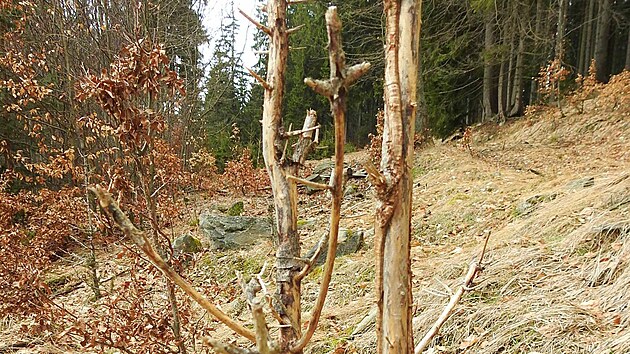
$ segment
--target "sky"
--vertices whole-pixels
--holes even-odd
[[[239,8],[252,17],[255,17],[257,4],[263,3],[261,0],[234,0],[235,17],[239,25],[239,32],[237,38],[236,49],[244,52],[242,57],[243,65],[252,68],[257,62],[257,58],[251,48],[253,44],[253,36],[257,29],[246,19],[238,12]],[[230,0],[208,0],[207,4],[203,12],[203,24],[210,38],[210,44],[207,46],[202,46],[201,51],[204,56],[204,61],[207,62],[212,54],[212,49],[220,27],[222,14],[230,10],[229,6]]]

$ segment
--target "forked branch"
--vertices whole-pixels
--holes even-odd
[[[203,308],[238,334],[254,342],[256,338],[254,333],[239,323],[235,321],[209,301],[190,284],[171,268],[157,252],[144,232],[136,228],[125,214],[123,213],[118,204],[107,191],[100,186],[97,185],[88,189],[97,196],[100,205],[127,237],[129,237],[144,253],[154,266],[158,268],[167,278],[178,286],[189,296]]]
[[[334,160],[335,164],[330,179],[330,187],[332,195],[332,202],[328,243],[327,256],[319,292],[306,331],[290,350],[294,353],[301,352],[312,337],[318,324],[328,291],[333,270],[338,241],[341,203],[343,195],[343,171],[345,136],[345,114],[348,82],[346,82],[347,72],[345,66],[345,55],[342,48],[341,37],[341,22],[338,16],[336,7],[332,6],[326,11],[326,19],[329,41],[328,41],[330,65],[330,77],[327,81],[307,79],[305,81],[313,90],[326,96],[329,100],[334,121],[335,131],[335,155]],[[365,72],[370,64],[364,63]]]

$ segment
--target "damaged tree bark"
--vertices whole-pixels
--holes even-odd
[[[412,185],[411,165],[413,166],[414,128],[417,105],[416,89],[418,70],[421,0],[385,0],[384,7],[386,22],[385,68],[385,114],[382,149],[381,173],[374,168],[369,169],[379,200],[375,229],[377,258],[376,283],[376,293],[378,309],[377,324],[377,353],[396,353],[400,354],[413,352],[412,317],[412,303],[410,257]]]

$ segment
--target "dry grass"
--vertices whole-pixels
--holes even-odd
[[[414,326],[417,341],[432,324],[447,303],[449,294],[460,285],[469,263],[477,254],[486,231],[492,233],[483,271],[478,277],[474,289],[466,294],[429,349],[429,353],[630,353],[630,172],[630,73],[605,89],[597,99],[586,102],[584,115],[567,106],[564,119],[553,110],[514,121],[502,127],[491,125],[474,128],[472,154],[453,144],[432,146],[420,151],[414,168],[413,239],[412,259],[415,309]],[[373,237],[367,232],[364,249],[357,254],[338,259],[320,327],[306,353],[375,353],[374,323],[357,328],[373,307]],[[200,284],[216,278],[227,287],[235,286],[234,270],[245,268],[246,273],[256,273],[265,261],[273,265],[273,245],[266,243],[249,251],[233,251],[201,256],[189,277]],[[323,192],[300,199],[300,231],[304,253],[319,239],[328,222],[328,199]],[[374,200],[369,190],[364,199],[349,198],[344,201],[341,227],[367,230],[371,229]],[[303,283],[304,310],[310,309],[318,291],[320,272],[317,268]],[[217,299],[225,310],[246,322],[252,321],[241,299],[233,300],[218,294]],[[0,342],[16,342],[19,324],[7,317],[0,325]],[[267,199],[245,199],[247,211],[263,216],[267,211]],[[228,341],[234,340],[232,333],[204,317],[199,325],[216,326],[215,337]],[[587,187],[570,187],[570,183],[585,177],[592,178],[594,185]],[[38,352],[61,352],[44,340]],[[535,200],[526,212],[521,212],[520,205],[527,200]],[[349,156],[358,162],[366,158],[365,152]],[[201,200],[198,205],[218,202]],[[75,301],[81,307],[88,301]],[[271,268],[265,276],[271,278]]]

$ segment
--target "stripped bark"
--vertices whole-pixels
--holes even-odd
[[[297,276],[303,266],[300,256],[300,244],[297,229],[297,191],[296,184],[289,181],[286,176],[297,176],[298,166],[284,156],[284,147],[282,111],[287,59],[289,50],[286,15],[288,5],[286,0],[269,0],[266,9],[268,18],[266,27],[269,31],[270,40],[267,73],[264,98],[262,126],[263,156],[270,179],[273,194],[278,242],[276,254],[277,311],[283,322],[292,325],[280,327],[279,347],[281,352],[286,352],[301,335],[301,281]]]
[[[416,90],[418,67],[421,4],[421,0],[386,0],[384,4],[386,23],[385,67],[385,115],[382,150],[381,173],[372,168],[370,174],[378,196],[379,204],[376,216],[375,232],[377,257],[376,292],[378,309],[377,324],[377,353],[411,353],[413,349],[413,341],[411,321],[412,300],[410,258],[412,181],[411,168],[413,164],[413,137],[417,103],[417,94]]]

